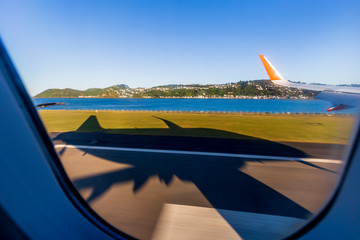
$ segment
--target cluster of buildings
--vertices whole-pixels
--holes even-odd
[[[223,98],[246,99],[307,99],[312,98],[308,95],[306,95],[300,90],[295,90],[288,88],[275,86],[270,83],[258,83],[251,81],[245,83],[245,85],[254,86],[259,94],[244,95],[238,93],[234,93],[234,90],[240,87],[239,83],[218,84],[204,85],[175,85],[159,86],[148,88],[141,87],[135,88],[130,88],[127,86],[120,88],[111,87],[107,88],[105,92],[99,96],[82,96],[85,97],[103,97],[126,98]],[[270,88],[275,88],[282,94],[275,95],[263,94],[262,92]],[[221,90],[222,94],[217,94],[208,90],[211,89]],[[184,94],[188,90],[188,94]],[[177,92],[181,94],[173,94]]]

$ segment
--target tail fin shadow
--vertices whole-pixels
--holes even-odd
[[[96,116],[95,115],[91,115],[76,131],[79,132],[89,132],[100,131],[104,130],[100,125]]]
[[[172,122],[165,119],[159,117],[153,116],[153,117],[161,120],[164,121],[165,124],[171,129],[182,129],[182,127]]]

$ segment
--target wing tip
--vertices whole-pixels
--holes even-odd
[[[283,80],[282,76],[281,75],[273,66],[270,62],[264,55],[260,54],[259,56],[262,62],[269,77],[271,81],[276,80]]]

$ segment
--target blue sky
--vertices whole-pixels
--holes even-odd
[[[351,83],[360,83],[360,1],[326,1],[304,0],[264,1],[256,0],[249,1],[207,0],[162,0],[158,1],[116,0],[93,1],[45,0],[0,0],[0,35],[31,95],[36,94],[48,88],[66,88],[84,89],[92,87],[105,87],[116,84],[126,84],[132,87],[146,87],[174,83],[182,84],[195,83],[223,83],[254,79],[266,79],[267,75],[257,55],[264,54],[286,79],[297,81],[326,83],[330,84]]]

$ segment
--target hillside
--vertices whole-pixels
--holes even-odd
[[[130,88],[126,85],[122,84],[100,89],[102,88],[92,88],[82,91],[68,88],[64,89],[48,89],[36,95],[35,98],[60,98],[64,97],[83,98],[282,98],[305,99],[312,98],[316,92],[305,90],[295,89],[274,85],[271,81],[265,80],[255,80],[253,81],[241,81],[236,83],[220,84],[210,84],[202,85],[198,84],[182,85],[175,84],[145,88]]]
[[[122,95],[130,88],[126,85],[120,84],[122,85],[116,85],[105,88],[90,88],[86,90],[77,90],[68,88],[62,89],[48,89],[34,96],[36,98],[60,98],[65,97],[69,98],[86,97],[110,98],[117,98]]]

